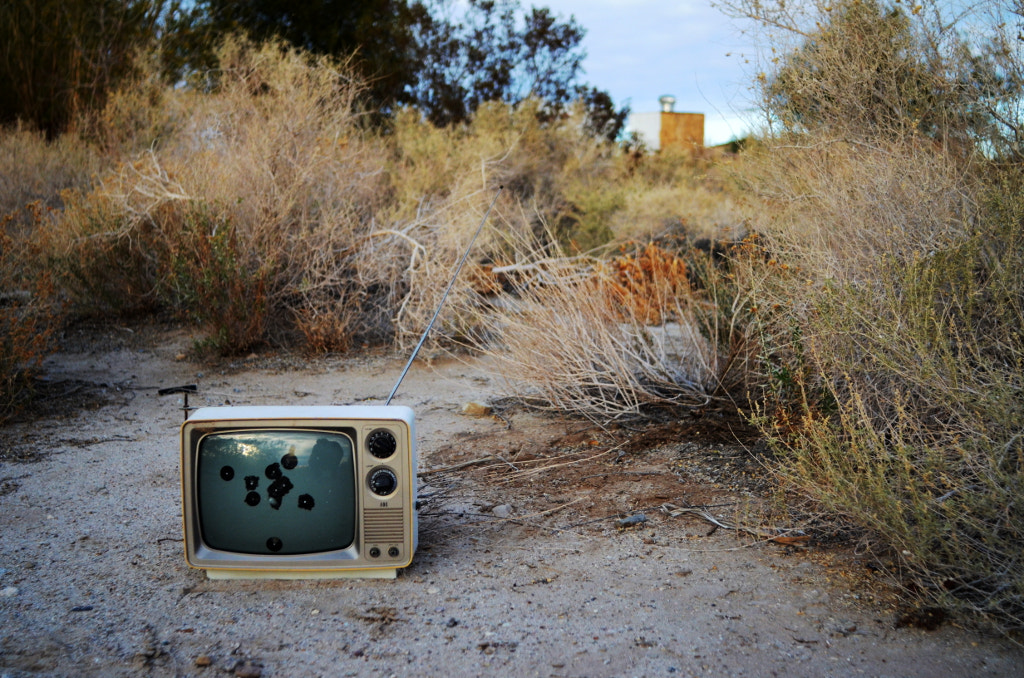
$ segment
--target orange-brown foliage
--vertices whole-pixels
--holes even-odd
[[[18,221],[16,214],[9,214],[0,221],[0,421],[4,420],[19,409],[31,395],[33,376],[52,349],[54,335],[62,320],[62,310],[52,276],[48,271],[36,270],[25,271],[26,261],[31,255],[24,242],[11,236],[9,228]],[[37,222],[47,214],[38,202],[28,206],[29,220]]]
[[[647,325],[660,325],[668,319],[675,304],[674,300],[691,293],[688,264],[679,256],[652,243],[637,251],[613,259],[610,266],[611,275],[603,278],[601,282],[602,292],[610,297],[625,318],[635,319]]]

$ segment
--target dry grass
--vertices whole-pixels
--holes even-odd
[[[61,193],[66,190],[89,188],[103,162],[95,149],[68,134],[48,143],[43,135],[20,126],[15,126],[0,133],[0,217],[11,215],[13,220],[7,223],[6,228],[28,225],[31,221],[29,212],[24,209],[33,202],[51,208],[62,207]]]
[[[762,233],[773,259],[749,263],[775,271],[759,278],[753,293],[759,307],[762,370],[769,380],[758,419],[780,454],[779,480],[862,528],[877,554],[896,563],[893,573],[915,600],[979,615],[1003,629],[1024,626],[1024,517],[1016,507],[1022,502],[1020,479],[1024,471],[1019,423],[1024,410],[1023,290],[1018,276],[1024,250],[1018,175],[992,183],[940,147],[916,139],[900,145],[889,139],[871,144],[783,142],[756,161],[751,184],[774,216]]]
[[[63,321],[63,310],[51,273],[35,265],[39,260],[39,253],[30,241],[10,235],[9,231],[17,232],[22,229],[14,226],[19,216],[16,212],[0,220],[0,424],[16,413],[31,399],[35,378],[41,370],[43,360],[53,351],[56,335]],[[30,229],[49,217],[49,211],[36,203],[31,203],[19,221]]]
[[[750,353],[743,329],[748,310],[741,290],[711,263],[705,262],[697,290],[692,266],[704,256],[699,254],[689,260],[652,244],[609,260],[586,257],[523,258],[514,264],[493,267],[493,273],[505,276],[507,292],[498,297],[497,308],[489,317],[490,336],[494,342],[491,352],[512,394],[537,405],[585,416],[601,423],[651,412],[652,408],[732,406],[735,397],[741,397]]]
[[[1024,629],[1024,516],[1021,512],[1024,463],[1020,424],[1024,408],[1024,308],[1019,271],[1024,263],[1020,163],[1002,164],[1020,157],[1019,91],[984,84],[991,75],[1013,83],[1024,59],[1007,38],[1005,17],[987,25],[978,13],[947,17],[942,3],[926,2],[906,8],[874,2],[737,2],[724,4],[763,25],[771,57],[759,79],[772,132],[740,169],[751,194],[752,219],[770,254],[767,261],[748,260],[752,295],[758,307],[759,369],[766,379],[757,419],[778,452],[777,480],[862,530],[865,539],[914,602],[980,616],[1002,630]]]
[[[513,108],[499,104],[482,105],[470,124],[441,129],[430,126],[413,110],[400,111],[384,134],[367,127],[361,113],[361,86],[344,64],[270,44],[261,46],[234,39],[223,46],[216,78],[208,92],[164,89],[144,68],[131,86],[112,94],[106,108],[81,122],[82,149],[101,149],[105,165],[91,182],[76,184],[63,196],[68,206],[38,234],[76,313],[133,314],[172,310],[206,330],[206,347],[225,354],[246,352],[263,345],[298,345],[310,351],[344,351],[354,344],[395,341],[405,348],[421,333],[457,260],[497,185],[507,188],[473,256],[478,259],[502,259],[513,242],[531,236],[541,248],[602,246],[635,232],[638,210],[647,210],[645,230],[701,218],[702,197],[687,213],[669,212],[669,198],[662,199],[666,214],[656,219],[643,195],[666,195],[677,178],[704,170],[685,160],[654,162],[638,173],[629,155],[586,134],[582,108],[551,124],[539,124],[536,100]],[[467,282],[459,281],[434,335],[436,342],[464,341],[485,334],[478,297]],[[633,177],[621,197],[602,207],[599,187],[620,177]],[[670,191],[701,193],[697,183]]]

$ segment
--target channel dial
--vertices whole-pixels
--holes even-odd
[[[397,448],[397,442],[393,434],[387,430],[381,429],[373,432],[367,437],[367,448],[372,456],[379,459],[386,459],[393,455]]]

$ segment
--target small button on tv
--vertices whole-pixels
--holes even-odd
[[[376,558],[380,557],[381,553],[380,549],[376,547],[372,547],[369,551],[369,556],[372,558]]]
[[[388,554],[390,558],[396,558],[400,555],[400,551],[398,547],[389,547]]]

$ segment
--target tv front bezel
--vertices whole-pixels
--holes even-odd
[[[417,544],[416,480],[417,462],[414,413],[409,407],[369,405],[365,406],[232,406],[199,408],[181,426],[181,481],[183,530],[186,562],[192,567],[205,570],[210,578],[276,578],[395,577],[398,570],[411,564]],[[354,542],[345,549],[293,555],[240,553],[215,549],[203,542],[197,492],[199,440],[209,433],[274,429],[285,430],[308,430],[347,434],[353,438],[353,460],[356,501],[356,528]],[[366,510],[387,509],[393,516],[401,509],[402,543],[388,541],[378,557],[371,557],[364,535]],[[390,430],[396,436],[397,450],[389,459],[376,459],[366,448],[366,438],[373,432],[382,428]],[[398,488],[385,498],[370,492],[367,480],[370,472],[380,467],[392,468],[398,479]],[[399,549],[399,557],[389,557],[386,550],[393,545]]]

